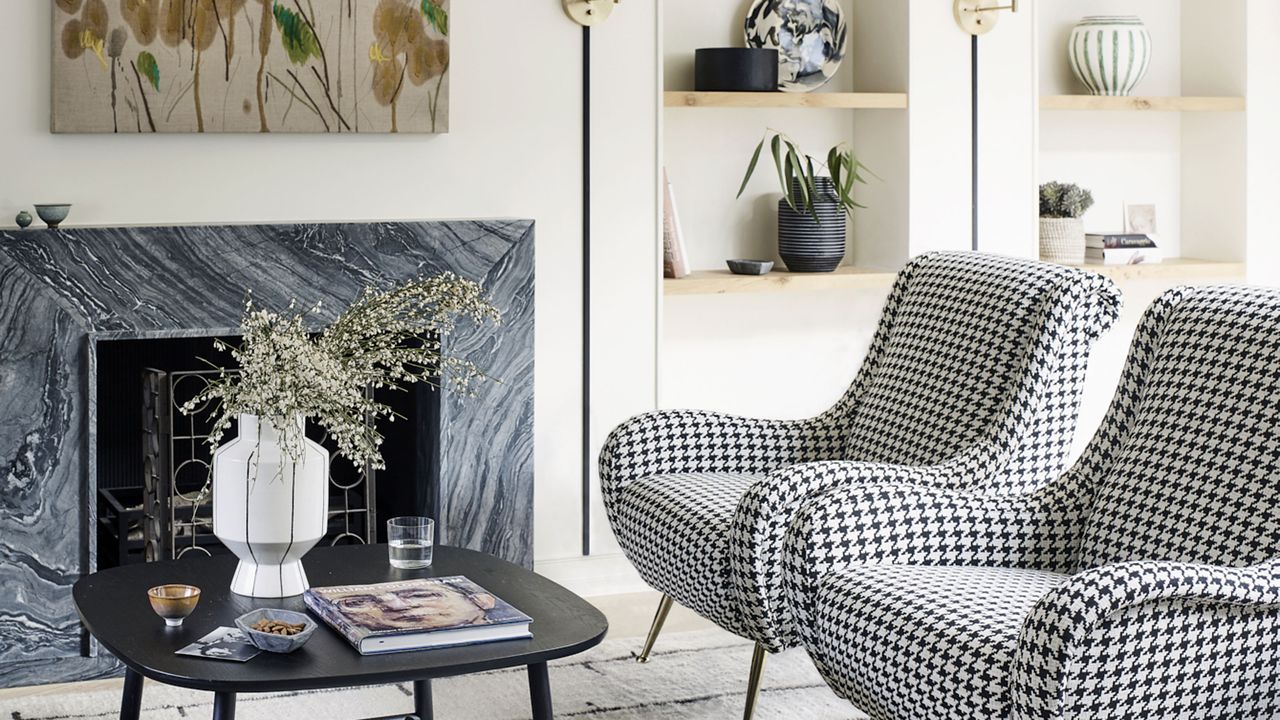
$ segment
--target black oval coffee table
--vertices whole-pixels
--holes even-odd
[[[170,685],[214,692],[213,720],[234,720],[236,693],[273,692],[414,682],[415,714],[423,720],[432,718],[430,679],[527,665],[533,716],[537,720],[553,718],[547,662],[580,653],[600,643],[607,631],[607,621],[598,610],[560,585],[513,564],[479,552],[436,546],[432,568],[412,571],[390,568],[386,545],[317,548],[305,557],[304,564],[312,586],[384,582],[419,577],[464,575],[532,617],[533,638],[384,655],[362,656],[323,622],[305,646],[288,656],[264,652],[244,664],[176,655],[176,651],[221,626],[233,626],[235,618],[258,607],[273,607],[305,611],[301,597],[271,600],[248,598],[232,594],[229,588],[236,561],[232,556],[205,557],[126,566],[91,574],[74,584],[74,603],[87,630],[127,667],[120,719],[138,720],[144,677]],[[180,628],[170,628],[152,612],[146,594],[147,588],[166,583],[188,583],[203,589],[199,605]]]

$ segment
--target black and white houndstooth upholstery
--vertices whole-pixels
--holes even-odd
[[[1153,303],[1140,325],[1118,390],[1107,416],[1079,462],[1057,482],[1031,492],[991,496],[908,481],[871,487],[846,487],[812,499],[795,515],[786,545],[786,591],[804,644],[831,687],[878,720],[1001,718],[1040,720],[1072,718],[1280,718],[1280,292],[1257,288],[1215,287],[1172,290]]]
[[[829,412],[805,421],[757,420],[696,411],[662,411],[639,416],[616,428],[599,459],[604,501],[619,544],[647,582],[725,628],[775,651],[796,643],[783,597],[781,551],[792,512],[810,494],[845,485],[906,479],[936,487],[965,487],[984,494],[1033,490],[1059,475],[1070,445],[1086,363],[1093,341],[1113,323],[1121,301],[1113,283],[1096,275],[1054,265],[972,253],[934,253],[910,261],[897,278],[865,362],[848,392]]]

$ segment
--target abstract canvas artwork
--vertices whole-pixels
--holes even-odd
[[[448,131],[450,43],[449,0],[53,0],[52,132],[62,133],[207,133],[266,132],[443,133]]]

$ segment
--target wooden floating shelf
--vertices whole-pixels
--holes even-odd
[[[1069,95],[1052,95],[1040,97],[1040,110],[1108,111],[1197,112],[1239,112],[1245,110],[1245,97],[1201,97],[1113,96]]]
[[[664,93],[664,103],[666,107],[712,108],[815,108],[838,109],[906,109],[908,96],[904,93],[838,93],[734,92],[709,92],[669,91]]]
[[[1171,280],[1181,282],[1243,280],[1246,275],[1245,263],[1205,260],[1189,258],[1169,258],[1160,263],[1129,265],[1104,265],[1087,263],[1078,267],[1095,272],[1119,281],[1142,280]]]
[[[735,275],[726,270],[697,271],[682,279],[665,279],[662,284],[665,296],[682,296],[838,289],[889,289],[896,276],[893,272],[845,265],[832,273],[793,273],[778,269],[764,276]],[[1081,267],[1119,281],[1146,280],[1161,280],[1183,282],[1241,280],[1245,277],[1245,265],[1240,263],[1181,258],[1172,258],[1156,264],[1109,266],[1087,264]]]
[[[774,270],[768,274],[759,276],[737,275],[726,270],[696,271],[683,279],[664,279],[664,295],[701,295],[782,291],[819,290],[837,288],[890,288],[896,273],[844,265],[831,273],[794,273],[783,270]]]

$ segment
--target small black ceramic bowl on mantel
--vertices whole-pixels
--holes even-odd
[[[695,51],[695,91],[704,92],[778,92],[779,63],[778,50],[770,48],[704,48]]]

